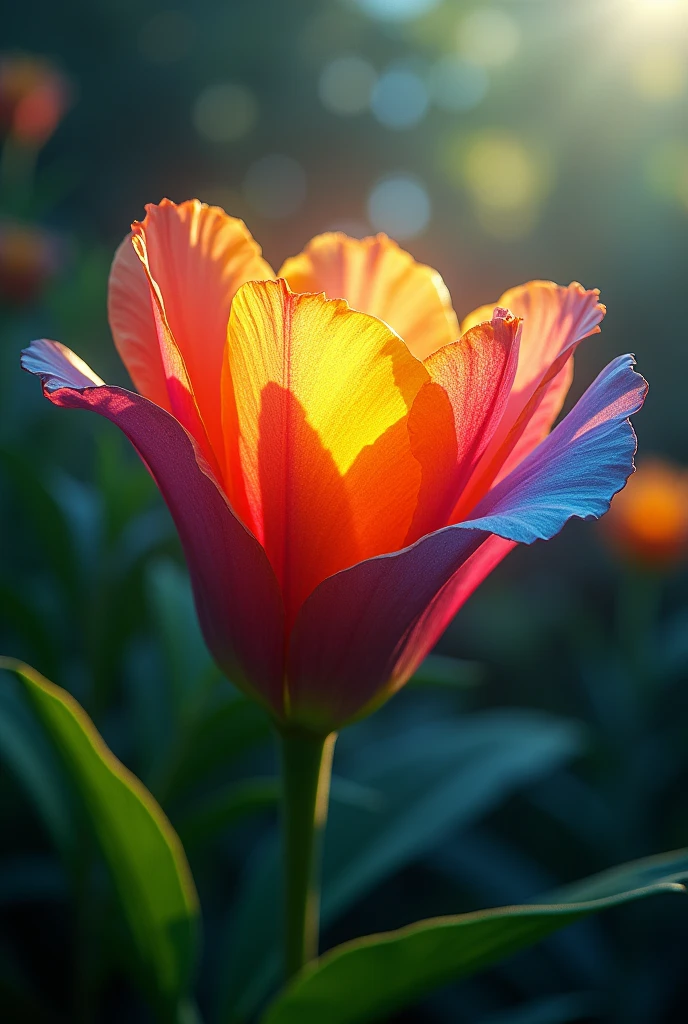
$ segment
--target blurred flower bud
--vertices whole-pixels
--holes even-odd
[[[626,487],[614,497],[610,511],[603,521],[602,526],[611,542],[626,559],[654,569],[665,569],[685,557],[688,552],[688,470],[677,467],[662,459],[655,458],[641,462],[635,474],[630,477]]]
[[[26,145],[41,146],[51,137],[70,104],[71,90],[68,80],[48,61],[38,57],[19,55],[0,55],[0,131]]]
[[[13,304],[25,304],[36,298],[44,284],[55,275],[62,261],[62,246],[59,239],[38,227],[7,221],[0,221],[0,298]]]

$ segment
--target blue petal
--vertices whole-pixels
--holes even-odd
[[[634,468],[633,459],[636,449],[636,438],[628,417],[639,410],[647,392],[647,382],[632,368],[635,361],[630,354],[617,358],[604,369],[569,414],[516,469],[488,493],[475,509],[471,519],[461,524],[464,528],[487,530],[514,541],[527,543],[553,537],[572,516],[583,519],[598,518],[608,510],[613,495],[623,487]]]

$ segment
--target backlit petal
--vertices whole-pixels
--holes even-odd
[[[400,551],[367,560],[323,581],[303,605],[291,635],[288,669],[289,708],[295,720],[319,729],[333,728],[375,706],[407,680],[462,603],[515,542],[552,537],[570,517],[589,518],[601,516],[632,470],[636,438],[627,418],[641,406],[647,388],[644,380],[632,370],[633,359],[626,355],[609,364],[569,415],[514,472],[492,491],[477,510],[475,519],[436,531]]]
[[[438,272],[427,266],[416,262],[412,256],[383,234],[359,240],[340,233],[330,233],[315,237],[300,255],[286,260],[278,275],[285,278],[294,292],[324,291],[329,298],[344,298],[352,308],[375,316],[389,324],[403,339],[417,358],[422,359],[443,346],[457,340],[460,333],[448,290]]]
[[[636,437],[628,418],[642,406],[647,390],[646,381],[632,369],[634,361],[629,354],[614,360],[602,371],[568,415],[510,474],[494,487],[475,509],[472,519],[464,525],[492,531],[516,541],[530,543],[536,539],[550,539],[572,516],[583,519],[600,518],[608,509],[613,495],[622,488],[633,469],[633,458],[636,448]]]
[[[547,281],[533,281],[505,292],[497,304],[509,309],[523,321],[519,358],[515,381],[501,421],[453,515],[454,521],[465,517],[496,480],[508,474],[548,433],[562,407],[573,376],[573,354],[580,341],[598,331],[606,309],[599,302],[598,290],[585,290],[575,282],[565,288]],[[481,321],[490,307],[482,307],[465,318],[464,328]]]
[[[132,244],[132,235],[127,235],[116,251],[110,273],[108,289],[108,317],[116,347],[138,392],[163,408],[170,410],[170,404],[151,301],[150,288],[146,274]]]
[[[222,481],[222,461],[218,461],[201,414],[182,353],[170,328],[161,293],[151,273],[145,238],[136,235],[133,240],[133,247],[145,271],[149,287],[149,295],[158,342],[158,348],[164,373],[169,409],[173,415],[190,433],[196,441],[218,480]]]
[[[133,235],[144,241],[152,277],[157,285],[165,311],[167,322],[183,359],[212,448],[221,455],[223,449],[219,382],[231,301],[238,287],[249,280],[270,278],[275,276],[243,222],[195,200],[177,205],[165,199],[158,205],[148,205],[146,219],[133,225]],[[170,409],[158,339],[145,272],[132,246],[132,236],[128,236],[117,251],[111,272],[109,288],[109,315],[115,343],[138,391],[164,408]]]
[[[349,309],[345,301],[326,301],[322,295],[296,295],[282,281],[245,284],[232,304],[222,387],[228,426],[240,435],[238,455],[247,495],[249,523],[264,547],[282,587],[289,622],[308,593],[321,579],[365,557],[401,546],[411,519],[420,480],[420,467],[411,454],[406,423],[408,409],[429,375],[396,335],[381,321]],[[236,479],[236,466],[230,466],[227,478]]]
[[[471,328],[458,342],[445,347],[423,362],[432,380],[419,393],[408,419],[412,450],[422,468],[422,482],[416,512],[406,543],[411,543],[422,535],[447,524],[454,507],[500,421],[513,384],[518,357],[520,322],[507,311],[497,308],[493,320]]]
[[[231,679],[279,715],[283,712],[284,613],[277,583],[262,548],[235,516],[193,439],[174,417],[143,397],[121,388],[106,386],[79,358],[59,343],[38,340],[22,355],[23,368],[41,378],[45,395],[57,406],[90,409],[113,421],[132,442],[153,477],[167,503],[180,536],[191,575],[200,623],[207,643],[216,660]]]
[[[289,649],[288,674],[289,708],[294,722],[325,732],[372,710],[404,684],[426,656],[463,602],[514,544],[478,531],[452,527],[430,534],[404,550],[368,560],[323,581],[303,605],[293,629]]]

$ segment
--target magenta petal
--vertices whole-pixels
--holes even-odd
[[[289,716],[307,727],[318,729],[334,728],[365,711],[402,685],[424,658],[460,604],[492,568],[492,563],[469,584],[452,578],[473,557],[480,561],[479,553],[490,535],[486,532],[449,527],[427,536],[399,552],[371,558],[324,580],[302,606],[292,632],[288,665]]]
[[[42,378],[44,394],[57,406],[90,409],[114,422],[131,441],[153,477],[170,510],[182,542],[192,581],[198,614],[205,640],[216,661],[232,680],[272,709],[281,718],[283,711],[284,610],[278,584],[261,545],[235,515],[191,436],[171,414],[144,398],[123,388],[106,386],[77,356],[60,344],[43,340],[35,342],[22,354],[22,368]]]

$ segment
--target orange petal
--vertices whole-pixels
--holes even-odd
[[[412,256],[383,234],[359,240],[340,233],[328,233],[315,237],[300,255],[287,259],[277,275],[286,279],[294,292],[325,292],[329,298],[344,298],[352,308],[377,317],[391,326],[404,340],[416,358],[422,359],[443,346],[457,340],[460,334],[457,318],[452,307],[449,293],[439,273],[428,266],[416,262]]]
[[[519,363],[513,392],[522,392],[530,386],[533,390],[545,371],[563,349],[572,343],[599,331],[599,326],[606,308],[598,302],[599,290],[586,290],[576,281],[567,287],[559,286],[552,282],[536,280],[506,291],[495,304],[480,307],[472,312],[462,323],[462,331],[491,318],[494,306],[506,307],[523,320]]]
[[[498,302],[523,320],[519,358],[515,381],[501,421],[452,517],[455,522],[464,517],[495,481],[510,472],[549,432],[562,407],[573,376],[573,354],[579,342],[590,335],[598,332],[606,308],[599,302],[599,290],[586,290],[575,282],[566,287],[545,281],[533,281],[505,292]],[[484,306],[471,313],[461,325],[466,328],[480,322],[492,307]]]
[[[282,588],[289,623],[300,605],[320,580],[361,559],[400,546],[411,521],[421,474],[411,453],[406,426],[408,409],[429,374],[383,322],[350,309],[343,300],[328,301],[321,295],[291,293],[285,281],[248,283],[238,291],[231,310],[222,386],[227,430],[239,431],[238,457],[247,495],[249,525],[264,546]],[[229,465],[228,479],[237,480],[237,466]]]
[[[222,210],[193,200],[177,205],[165,199],[157,206],[149,204],[144,222],[133,224],[133,235],[142,240],[147,256],[151,278],[155,282],[164,308],[167,324],[184,362],[211,445],[221,455],[223,448],[219,383],[231,301],[238,287],[248,280],[270,278],[275,276],[243,222],[227,215]],[[167,409],[171,409],[146,275],[132,246],[132,236],[128,236],[117,251],[111,272],[109,288],[109,315],[115,343],[139,393]]]
[[[108,288],[108,317],[116,347],[138,392],[167,411],[171,410],[152,306],[149,282],[132,244],[132,237],[130,233],[122,242],[116,252],[111,269]]]
[[[447,524],[457,500],[489,443],[501,419],[513,384],[518,358],[521,322],[506,310],[497,308],[491,321],[471,328],[459,341],[440,350],[423,362],[432,380],[419,393],[408,419],[412,450],[422,468],[422,482],[415,516],[406,543]]]

